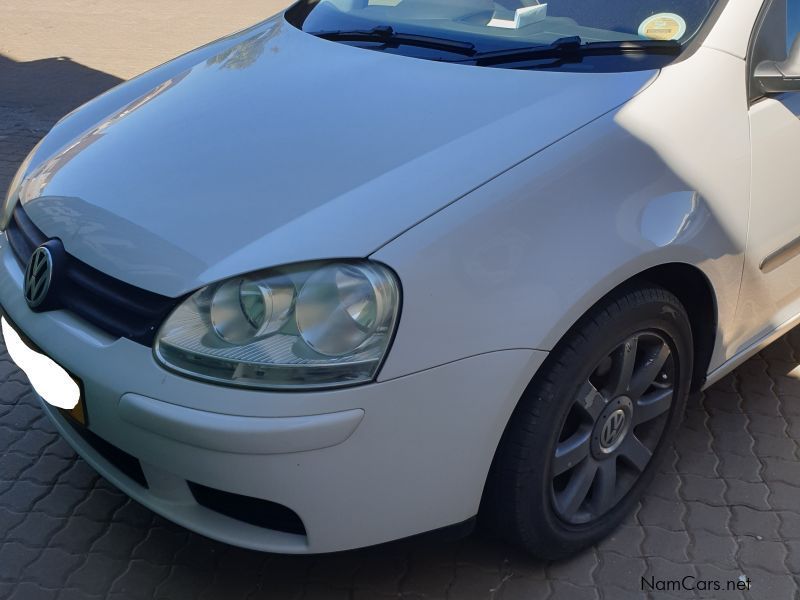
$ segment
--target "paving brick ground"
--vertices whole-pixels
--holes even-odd
[[[752,580],[751,593],[654,593],[650,597],[796,598],[800,596],[800,454],[796,440],[800,434],[800,331],[793,331],[701,396],[694,397],[671,453],[638,510],[614,536],[572,560],[543,564],[510,548],[475,536],[458,542],[419,540],[390,544],[377,548],[317,557],[286,557],[250,552],[214,542],[167,522],[126,497],[102,479],[62,441],[40,409],[24,375],[11,364],[4,350],[0,356],[0,598],[55,598],[362,599],[476,599],[601,598],[611,600],[643,597],[641,577],[670,580],[691,576],[696,581],[736,581],[744,574]]]
[[[126,598],[281,599],[475,599],[530,600],[545,598],[622,600],[643,597],[641,577],[659,580],[735,581],[745,574],[753,582],[750,593],[704,591],[648,594],[656,598],[800,598],[800,363],[800,330],[784,337],[701,396],[694,398],[673,448],[638,510],[614,536],[572,560],[549,564],[532,560],[511,548],[475,537],[457,542],[403,541],[373,549],[316,557],[285,557],[244,551],[195,535],[152,514],[107,484],[60,439],[42,412],[24,376],[13,366],[0,345],[0,598],[29,599]],[[12,91],[0,84],[0,189],[4,189],[21,159],[62,113],[118,80],[106,73],[68,60],[13,61],[0,55],[0,81],[16,83]],[[63,94],[37,90],[34,67],[70,83]],[[198,10],[216,10],[207,2],[198,2]]]

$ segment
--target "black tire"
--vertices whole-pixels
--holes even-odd
[[[658,286],[645,284],[623,288],[604,299],[579,321],[552,352],[524,394],[506,428],[494,460],[484,495],[480,519],[484,529],[542,559],[560,559],[594,544],[615,530],[632,510],[652,478],[659,459],[684,413],[692,379],[693,345],[691,328],[685,308],[673,294]],[[653,381],[637,399],[633,397],[656,368]],[[666,394],[671,385],[672,396],[666,409]],[[588,492],[582,502],[579,497],[588,484]],[[623,383],[627,374],[632,372],[626,388]],[[650,458],[642,451],[640,445],[650,452]],[[626,389],[631,397],[617,392]]]

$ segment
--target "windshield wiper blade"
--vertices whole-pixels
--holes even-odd
[[[560,38],[549,44],[476,53],[464,62],[474,62],[479,66],[491,66],[545,59],[552,59],[562,62],[580,62],[585,56],[614,56],[636,54],[652,54],[675,55],[679,54],[681,50],[681,45],[678,41],[640,40],[633,40],[606,42],[596,42],[584,43],[579,36]]]
[[[351,42],[378,43],[386,47],[413,46],[449,52],[466,56],[472,56],[477,54],[474,44],[432,36],[421,35],[397,32],[390,26],[378,26],[368,30],[345,30],[309,32],[313,35],[330,41]]]

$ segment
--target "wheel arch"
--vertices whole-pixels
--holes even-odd
[[[719,320],[719,312],[716,295],[711,279],[699,268],[686,262],[664,262],[629,275],[590,301],[587,308],[565,328],[561,330],[551,352],[574,331],[579,328],[595,307],[607,298],[625,288],[648,283],[662,287],[675,295],[687,310],[692,331],[694,352],[692,391],[697,391],[703,387],[715,349]]]
[[[665,289],[677,297],[688,313],[694,351],[691,391],[697,391],[703,388],[714,352],[717,337],[718,317],[717,299],[712,282],[702,270],[688,263],[670,262],[650,267],[623,280],[597,299],[564,333],[553,349],[554,350],[589,318],[594,308],[610,296],[628,288],[645,285],[655,285]],[[496,501],[496,495],[493,489],[492,478],[496,477],[498,456],[515,416],[522,407],[522,399],[536,383],[539,376],[547,370],[547,366],[554,357],[553,351],[539,368],[528,384],[506,425],[495,453],[482,496],[480,514],[486,514],[485,504]]]
[[[648,282],[661,286],[675,295],[681,302],[687,311],[692,330],[694,350],[694,358],[692,384],[692,391],[699,391],[705,383],[716,342],[718,325],[718,311],[716,294],[708,277],[697,267],[684,263],[667,263],[646,270],[628,280],[625,284]]]

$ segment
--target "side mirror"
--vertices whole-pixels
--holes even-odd
[[[800,92],[800,34],[794,41],[788,56],[784,61],[763,61],[756,68],[754,76],[758,85],[765,94],[792,92]]]

